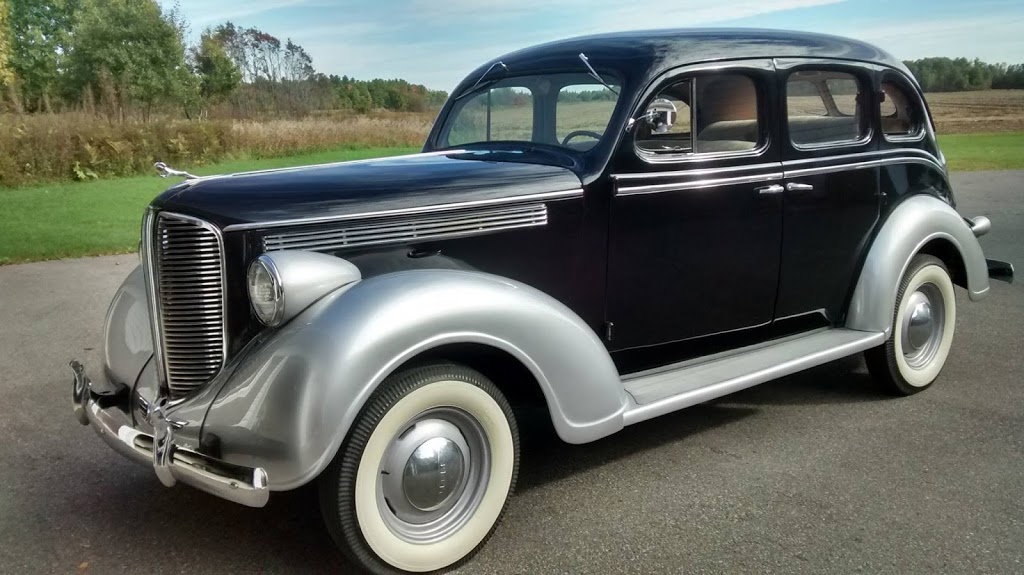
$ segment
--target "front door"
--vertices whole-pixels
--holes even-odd
[[[610,224],[607,319],[612,324],[610,344],[612,351],[665,344],[766,325],[772,320],[778,280],[782,226],[783,181],[770,111],[774,104],[774,73],[771,61],[743,62],[727,69],[677,74],[660,83],[640,110],[656,101],[661,109],[669,102],[677,111],[675,123],[668,129],[641,120],[624,139],[613,161],[615,185]]]

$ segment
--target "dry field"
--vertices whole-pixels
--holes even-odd
[[[1015,132],[1024,131],[1024,90],[990,90],[986,91],[945,93],[933,93],[925,95],[940,134],[967,133]]]

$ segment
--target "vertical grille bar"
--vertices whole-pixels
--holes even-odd
[[[155,288],[157,318],[163,373],[171,399],[177,399],[204,385],[216,376],[223,367],[226,351],[225,283],[222,238],[219,230],[208,222],[179,214],[159,213],[153,230],[151,262],[155,269],[152,278]]]

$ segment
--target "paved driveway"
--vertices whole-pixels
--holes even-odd
[[[501,528],[465,573],[699,573],[776,572],[1007,573],[1024,571],[1024,280],[1011,286],[995,281],[990,299],[975,305],[961,297],[956,340],[940,384],[913,398],[891,399],[874,392],[859,358],[840,361],[631,428],[592,445],[567,446],[542,435],[527,442],[519,492]],[[323,531],[309,491],[274,496],[265,510],[245,509],[184,487],[164,489],[150,471],[121,459],[73,419],[70,408],[68,359],[78,358],[99,367],[102,317],[115,288],[138,260],[132,255],[1,267],[0,280],[0,573],[336,573],[343,568]],[[1015,261],[1024,270],[1024,172],[960,174],[954,177],[963,214],[990,214],[995,230],[982,240],[989,257]]]

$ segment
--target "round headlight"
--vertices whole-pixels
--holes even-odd
[[[284,298],[282,282],[277,269],[272,260],[265,256],[259,256],[249,267],[247,279],[248,290],[252,309],[259,320],[266,325],[273,327],[281,323],[284,313]]]

